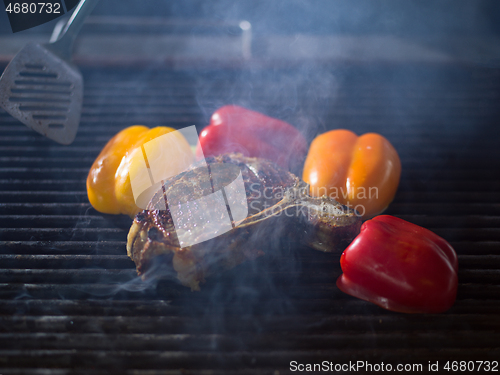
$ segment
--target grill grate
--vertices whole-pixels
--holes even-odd
[[[0,111],[0,374],[89,373],[127,373],[137,369],[149,374],[282,374],[290,372],[290,361],[308,363],[361,361],[423,364],[425,371],[429,361],[468,360],[500,360],[500,153],[497,147],[500,140],[500,74],[495,70],[447,67],[378,67],[329,70],[319,67],[282,70],[146,71],[99,69],[84,69],[86,87],[81,126],[74,144],[67,147],[51,143]],[[109,138],[120,129],[138,123],[150,126],[164,125],[179,128],[195,124],[201,129],[214,109],[229,102],[243,105],[283,119],[307,131],[309,138],[330,128],[345,127],[360,133],[374,131],[386,135],[402,156],[403,176],[397,197],[387,212],[433,230],[451,242],[459,256],[459,290],[456,304],[448,313],[437,315],[408,315],[389,312],[341,293],[334,284],[341,272],[337,256],[286,246],[275,256],[265,257],[209,280],[198,294],[165,280],[153,285],[137,280],[133,263],[126,257],[125,244],[130,218],[102,215],[91,208],[86,197],[85,180],[90,165]]]

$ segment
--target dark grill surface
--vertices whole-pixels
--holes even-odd
[[[165,374],[289,374],[291,361],[306,363],[364,361],[395,364],[422,364],[425,374],[429,362],[439,361],[441,373],[447,360],[500,360],[500,72],[494,69],[463,67],[364,67],[329,69],[319,66],[286,69],[198,70],[174,71],[162,69],[138,70],[86,69],[84,107],[78,136],[71,146],[61,146],[41,137],[0,110],[0,374],[128,373]],[[449,313],[409,315],[390,312],[343,294],[334,286],[341,272],[338,255],[324,254],[286,243],[273,254],[208,280],[198,294],[167,280],[147,284],[137,279],[133,262],[126,255],[125,242],[131,219],[100,214],[89,206],[84,182],[92,162],[111,135],[132,124],[204,127],[215,108],[228,103],[240,104],[288,121],[305,131],[310,141],[317,133],[334,128],[347,128],[359,133],[375,131],[387,136],[401,155],[403,172],[398,194],[387,212],[432,230],[452,243],[459,256],[459,288],[457,301]]]

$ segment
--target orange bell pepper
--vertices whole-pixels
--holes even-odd
[[[157,127],[150,129],[146,126],[136,125],[127,128],[119,132],[108,142],[92,165],[87,178],[87,190],[89,201],[97,211],[110,214],[126,214],[132,217],[141,210],[135,203],[129,175],[130,168],[135,168],[131,158],[138,152],[142,152],[141,146],[150,141],[165,134],[176,130],[168,127]],[[187,155],[194,156],[187,141],[179,134],[178,147]],[[173,165],[180,161],[172,160]],[[161,150],[157,150],[161,155]]]
[[[311,194],[315,196],[327,195],[343,204],[356,209],[363,218],[368,218],[383,212],[394,198],[399,183],[401,171],[401,163],[397,152],[387,139],[377,133],[368,133],[358,137],[355,133],[342,129],[330,131],[320,135],[313,140],[306,159],[303,174],[303,180],[311,185]]]

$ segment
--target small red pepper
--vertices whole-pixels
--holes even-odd
[[[197,158],[201,157],[200,145],[205,157],[218,155],[230,152],[239,152],[246,156],[261,157],[273,161],[282,167],[292,170],[299,170],[307,152],[308,146],[306,139],[298,130],[288,123],[236,105],[228,105],[218,109],[212,115],[210,123],[200,134],[200,143],[197,149]]]
[[[449,243],[431,231],[393,216],[381,215],[367,221],[362,225],[360,233],[342,254],[340,262],[343,273],[337,280],[337,286],[344,292],[361,299],[369,301],[389,310],[408,313],[439,313],[448,310],[453,304],[456,298],[458,282],[458,266],[457,255]]]

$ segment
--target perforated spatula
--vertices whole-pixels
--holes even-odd
[[[71,17],[66,24],[58,40],[49,44],[39,44],[31,43],[25,46],[13,59],[8,65],[0,79],[0,105],[10,114],[32,129],[59,143],[67,145],[73,142],[77,132],[81,114],[83,95],[83,79],[77,67],[70,62],[73,43],[85,19],[91,12],[99,0],[81,0]]]

